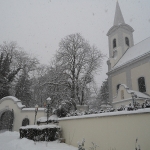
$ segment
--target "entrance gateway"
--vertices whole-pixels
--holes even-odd
[[[0,111],[0,130],[5,130],[12,131],[13,125],[14,116],[14,112],[12,108],[12,110],[7,109],[3,109],[5,110]]]

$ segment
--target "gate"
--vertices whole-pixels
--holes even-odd
[[[4,109],[6,110],[1,111],[0,114],[0,130],[7,130],[12,131],[13,125],[14,115],[13,108],[11,112],[11,110]]]

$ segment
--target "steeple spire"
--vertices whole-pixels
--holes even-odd
[[[120,7],[118,1],[116,3],[116,8],[114,21],[114,25],[119,25],[120,24],[125,23],[124,20]]]

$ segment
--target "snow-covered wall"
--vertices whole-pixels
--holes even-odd
[[[23,119],[28,118],[29,120],[29,124],[32,125],[34,124],[35,114],[35,108],[25,108],[24,104],[23,106],[21,102],[21,101],[16,98],[12,96],[8,96],[3,98],[0,100],[0,112],[8,109],[11,110],[13,109],[14,113],[13,132],[14,131],[19,131],[19,129],[22,125],[22,123]],[[44,112],[44,108],[40,108],[39,107],[38,112],[36,117],[37,119],[46,115]]]
[[[62,129],[62,134],[66,141],[66,143],[77,147],[77,143],[78,141],[82,141],[83,137],[85,140],[85,148],[88,149],[92,146],[92,142],[96,143],[99,147],[96,149],[101,150],[107,150],[111,149],[122,150],[128,150],[135,149],[135,144],[136,146],[140,145],[141,149],[148,150],[149,150],[150,146],[150,108],[146,108],[148,109],[143,109],[135,111],[131,111],[113,112],[100,114],[70,117],[59,119],[59,125]],[[137,143],[136,142],[136,138],[137,140],[138,138]]]

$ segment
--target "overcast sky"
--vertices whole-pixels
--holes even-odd
[[[57,49],[58,49],[58,45],[61,39],[70,34],[76,33],[80,33],[84,38],[88,40],[91,45],[96,45],[103,53],[108,55],[108,39],[106,35],[108,30],[112,27],[114,19],[115,10],[116,4],[116,0],[0,0],[0,45],[5,41],[9,42],[12,41],[16,41],[19,46],[32,55],[36,56],[42,64],[48,64],[54,55]],[[133,27],[135,31],[134,34],[134,40],[135,44],[148,37],[150,37],[150,0],[119,0],[119,2],[125,22]],[[96,78],[97,83],[100,87],[102,81],[107,78],[106,74],[107,70],[106,59],[101,72]]]

